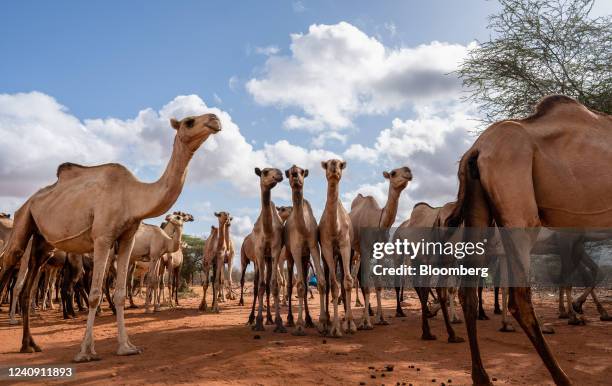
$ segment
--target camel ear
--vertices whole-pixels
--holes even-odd
[[[180,121],[177,120],[173,118],[169,120],[172,127],[176,130],[178,130],[180,127]]]
[[[172,215],[170,214],[169,214],[165,217],[165,221],[170,221]]]
[[[304,171],[304,178],[306,178],[308,176],[309,172],[308,168],[307,170],[306,168]]]
[[[216,212],[214,212],[214,215],[217,217],[221,216],[220,215],[220,213]]]
[[[345,169],[347,164],[347,162],[346,161],[342,161],[340,165],[341,170],[342,169]]]
[[[322,161],[321,164],[321,165],[323,169],[327,169],[327,163],[326,161]]]
[[[385,179],[390,179],[390,174],[386,171],[385,172],[384,170],[383,175]]]
[[[286,171],[285,169],[285,174],[286,178],[287,178],[291,177],[289,175],[289,169],[287,169]]]
[[[262,172],[260,168],[257,167],[253,170],[255,170],[255,174],[258,176],[261,176]]]

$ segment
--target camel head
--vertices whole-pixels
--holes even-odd
[[[182,217],[184,222],[192,222],[194,221],[194,217],[190,214],[181,211],[177,211],[172,213],[175,215],[178,215]]]
[[[326,177],[328,181],[339,181],[342,176],[342,170],[346,168],[347,162],[337,159],[332,159],[327,161],[322,161],[321,164],[322,168],[326,171]]]
[[[283,222],[287,220],[287,219],[290,215],[292,211],[292,207],[290,206],[279,206],[281,207],[276,207],[277,211]]]
[[[389,172],[384,171],[383,174],[384,178],[389,180],[390,184],[393,188],[401,190],[405,189],[408,184],[412,179],[412,174],[410,168],[406,167],[400,167],[393,170]]]
[[[182,216],[178,214],[174,213],[172,214],[168,214],[165,219],[165,220],[167,223],[171,223],[176,226],[178,227],[182,227],[184,223],[184,220]]]
[[[3,212],[0,212],[0,218],[10,218],[11,215]]]
[[[295,165],[285,171],[285,175],[289,180],[290,185],[293,190],[302,190],[304,182],[304,178],[308,177],[308,169],[303,169]]]
[[[203,114],[203,115],[187,117],[179,121],[174,118],[170,120],[171,125],[177,132],[177,136],[180,141],[185,144],[190,151],[195,152],[210,135],[218,133],[222,129],[220,120],[218,118],[215,114]]]
[[[263,170],[259,168],[255,168],[255,174],[260,177],[260,186],[263,188],[271,189],[275,187],[279,183],[284,179],[280,170],[275,168],[264,168]]]
[[[184,249],[185,249],[189,247],[189,244],[186,242],[182,242],[181,244],[181,248]]]
[[[215,212],[214,215],[218,218],[219,224],[219,228],[220,228],[226,225],[230,222],[232,218],[228,212]]]

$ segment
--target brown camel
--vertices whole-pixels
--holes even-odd
[[[26,257],[25,263],[31,266],[22,296],[24,305],[30,304],[29,293],[37,273],[46,260],[43,246],[47,243],[54,247],[68,252],[81,253],[94,251],[94,268],[92,286],[89,296],[89,312],[86,330],[80,352],[73,358],[77,362],[99,359],[94,347],[93,328],[97,309],[101,299],[102,287],[110,250],[116,245],[118,254],[118,277],[115,298],[117,309],[118,341],[118,355],[138,354],[142,351],[131,343],[125,328],[124,313],[125,289],[128,265],[135,234],[142,219],[160,216],[173,205],[181,192],[186,176],[188,163],[195,152],[209,136],[221,130],[220,120],[213,114],[200,115],[179,120],[171,119],[171,125],[176,131],[172,155],[165,171],[160,179],[153,183],[143,183],[124,167],[118,164],[108,164],[92,167],[86,167],[70,163],[59,165],[57,173],[57,182],[36,192],[15,214],[14,229],[3,252],[3,269],[0,281],[0,293],[6,284],[17,262],[23,254],[29,240],[33,237],[32,255]],[[29,306],[24,311],[22,352],[41,351],[31,336],[29,325]]]
[[[314,262],[314,267],[318,276],[323,278],[323,272],[321,264],[317,223],[312,211],[310,204],[303,196],[304,188],[304,180],[308,175],[308,169],[303,169],[295,165],[284,172],[292,191],[292,210],[284,226],[285,257],[288,263],[290,281],[293,281],[293,269],[294,263],[297,270],[297,289],[299,301],[298,306],[298,316],[293,335],[305,335],[303,314],[304,304],[307,300],[307,273],[311,256]],[[319,288],[321,317],[320,315],[321,330],[326,325],[324,292],[325,286],[324,279],[318,282]],[[291,317],[288,316],[288,323],[291,324],[293,318],[290,312]]]
[[[206,296],[210,281],[211,269],[214,265],[219,235],[219,228],[211,225],[211,230],[209,235],[204,244],[202,262],[203,282],[202,280],[203,292],[203,296],[199,308],[200,311],[208,311],[208,306]],[[213,291],[213,299],[215,295]]]
[[[508,272],[518,279],[525,276],[531,248],[537,236],[537,226],[583,228],[612,226],[612,175],[607,171],[612,163],[612,118],[608,115],[590,110],[571,98],[556,95],[543,98],[536,107],[534,114],[524,119],[500,121],[488,127],[462,157],[458,172],[460,184],[456,210],[446,223],[451,227],[463,222],[466,227],[488,227],[495,221],[498,226],[519,229],[536,229],[533,231],[503,233],[502,241],[508,256]],[[570,380],[560,367],[544,338],[537,322],[531,300],[530,287],[514,287],[510,289],[509,309],[531,341],[557,384],[570,384]],[[474,288],[462,287],[460,293],[472,354],[472,378],[475,384],[492,384],[481,361],[476,332],[476,297]]]
[[[160,278],[164,278],[164,272],[168,271],[168,278],[169,306],[174,307],[173,298],[178,307],[178,289],[180,276],[180,272],[183,262],[183,248],[186,248],[186,244],[181,241],[179,248],[175,251],[166,253],[162,258],[161,262],[162,266],[162,271]],[[192,215],[181,211],[177,211],[172,214],[181,216],[183,223],[195,221]],[[162,229],[166,230],[168,223],[164,222],[161,226]]]
[[[228,245],[227,241],[228,235],[228,222],[231,222],[232,218],[228,212],[216,212],[215,215],[218,219],[218,230],[217,246],[215,252],[213,263],[213,295],[212,312],[219,313],[219,303],[221,291],[222,279],[224,267],[224,262],[228,253]]]
[[[234,244],[230,234],[231,230],[231,223],[234,218],[230,217],[227,222],[225,228],[226,235],[225,238],[225,255],[221,267],[221,281],[220,290],[221,294],[220,301],[225,301],[225,297],[229,300],[235,300],[235,296],[233,292],[233,281],[232,279],[233,263],[235,252]],[[223,297],[223,290],[226,286],[227,294]],[[227,267],[227,283],[225,278],[226,265]]]
[[[435,232],[444,222],[447,216],[451,214],[454,208],[455,203],[448,203],[441,207],[436,208],[432,207],[426,203],[417,203],[413,208],[410,219],[405,221],[399,226],[394,235],[394,239],[401,239],[409,237],[411,230],[420,235],[430,229]],[[431,288],[430,284],[425,281],[420,281],[415,277],[414,286],[421,304],[422,340],[435,340],[436,336],[431,333],[428,320],[431,315],[428,306],[428,299]],[[454,292],[454,287],[436,287],[436,292],[438,296],[438,301],[442,311],[447,332],[449,343],[458,343],[466,341],[462,338],[457,336],[451,324],[452,320],[447,307],[448,296],[449,292]],[[399,292],[399,285],[396,285],[396,316],[405,316],[401,306]],[[419,265],[428,263],[426,256],[417,256],[413,259],[411,258],[409,264]],[[395,266],[406,263],[405,261],[397,262]]]
[[[342,272],[345,298],[345,320],[344,330],[348,333],[355,333],[357,329],[353,319],[351,304],[351,296],[353,281],[351,273],[351,246],[353,235],[353,230],[350,217],[339,199],[339,185],[343,171],[346,167],[346,162],[336,159],[320,162],[325,172],[328,185],[326,203],[319,224],[319,234],[323,258],[326,268],[327,284],[322,280],[323,276],[317,271],[317,281],[323,304],[323,289],[327,293],[331,290],[334,314],[328,334],[333,337],[342,337],[342,332],[338,309],[339,287],[336,275],[339,264]],[[321,307],[320,321],[326,331],[329,323],[329,310],[326,302],[326,307]]]
[[[253,236],[255,262],[257,266],[258,312],[253,329],[257,331],[265,330],[263,324],[263,297],[265,290],[265,276],[271,277],[270,286],[274,297],[275,315],[275,332],[286,332],[280,313],[279,290],[278,286],[279,258],[283,243],[283,224],[274,204],[271,200],[271,190],[284,179],[281,170],[274,168],[255,168],[255,174],[260,178],[261,204],[260,214],[254,225]]]
[[[388,197],[385,206],[381,209],[373,196],[364,196],[360,194],[352,201],[350,215],[354,234],[352,248],[356,256],[355,269],[352,276],[357,276],[357,270],[360,266],[359,259],[363,256],[365,251],[361,251],[360,232],[364,228],[387,230],[394,224],[397,213],[399,201],[401,193],[412,179],[412,175],[411,170],[407,167],[401,167],[388,172],[383,172],[384,178],[389,180],[389,184]],[[369,301],[370,285],[367,280],[362,282],[362,277],[358,277],[363,293],[365,302],[365,308],[360,329],[372,329],[369,312]],[[389,324],[384,319],[381,301],[381,287],[376,287],[377,303],[376,324]],[[366,252],[365,256],[369,256]]]
[[[286,286],[289,284],[288,279],[288,272],[289,266],[287,266],[287,271],[283,270],[288,257],[287,254],[287,246],[283,245],[280,256],[279,265],[279,281],[282,299],[281,301],[283,306],[286,306],[290,300],[288,297],[288,289]],[[291,206],[277,206],[276,208],[279,215],[284,226],[289,215],[291,214],[292,208]],[[294,326],[292,313],[291,311],[291,307],[289,307],[288,318],[285,326]],[[291,282],[293,285],[293,280]]]

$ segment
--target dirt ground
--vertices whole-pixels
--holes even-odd
[[[432,331],[439,337],[437,341],[422,341],[416,294],[408,290],[407,318],[394,318],[394,301],[389,291],[384,304],[390,326],[377,326],[371,331],[359,331],[354,335],[336,339],[322,337],[312,328],[303,337],[273,333],[270,325],[264,333],[256,333],[245,325],[250,306],[239,307],[236,301],[223,303],[221,314],[205,314],[198,311],[199,297],[183,299],[179,309],[147,314],[141,309],[127,311],[126,324],[133,343],[145,349],[142,355],[121,358],[114,353],[117,347],[115,317],[106,309],[96,320],[95,334],[97,351],[102,357],[101,361],[76,365],[77,376],[67,383],[170,384],[181,383],[196,384],[351,384],[386,385],[407,384],[470,384],[470,359],[468,343],[447,344],[441,313],[431,320]],[[568,326],[566,321],[556,318],[556,294],[542,291],[533,298],[543,322],[551,323],[557,333],[546,337],[561,365],[577,385],[609,384],[612,371],[612,323],[601,322],[592,303],[585,303],[587,327]],[[11,365],[55,365],[68,364],[79,349],[85,326],[86,314],[82,313],[77,320],[64,321],[58,311],[43,311],[33,318],[33,335],[44,352],[31,354],[20,354],[21,326],[9,326],[5,306],[0,316],[0,367]],[[492,313],[492,291],[488,291],[486,301],[490,321],[479,321],[478,326],[484,363],[495,384],[552,384],[548,373],[523,332],[499,333],[500,317]],[[610,291],[600,294],[606,308],[612,312],[612,297]],[[459,335],[466,337],[465,326],[455,325]],[[318,310],[318,301],[311,300],[312,308]],[[355,317],[361,316],[363,308],[357,308]],[[393,366],[392,372],[384,369],[387,365]]]

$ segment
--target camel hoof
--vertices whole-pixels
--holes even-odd
[[[362,303],[360,302],[355,302],[355,307],[360,307],[358,308],[363,307]]]
[[[503,324],[501,328],[498,330],[501,332],[515,332],[515,330],[512,324],[508,323],[507,324]]]
[[[73,360],[73,362],[77,363],[81,363],[95,361],[99,361],[101,358],[95,353],[90,353],[86,354],[78,353]]]
[[[333,338],[340,338],[342,337],[342,333],[340,327],[338,326],[334,326],[329,332],[329,336]]]
[[[460,324],[464,322],[460,319],[456,318],[452,320],[451,323],[452,324]]]
[[[600,316],[600,321],[612,321],[612,317],[606,314],[607,315],[604,315]]]
[[[304,331],[303,327],[299,326],[301,327],[296,328],[292,333],[292,335],[297,336],[306,336],[306,332]]]
[[[42,351],[37,345],[31,344],[30,345],[22,346],[20,350],[20,353],[29,353],[40,352]]]
[[[431,334],[423,334],[421,337],[422,340],[435,340],[438,338],[435,335]]]
[[[465,342],[465,339],[457,336],[453,336],[455,337],[449,337],[448,339],[448,343],[461,343]]]
[[[11,325],[18,325],[20,324],[19,320],[14,319],[10,319],[12,320],[9,320],[8,324]]]
[[[315,324],[314,323],[310,317],[309,315],[307,318],[306,316],[305,325],[303,325],[307,328],[315,328]]]
[[[295,327],[295,324],[293,319],[290,319],[288,318],[285,324],[286,327]]]
[[[358,330],[373,330],[373,326],[371,324],[363,323],[360,326],[359,324]]]
[[[277,325],[273,331],[273,332],[278,333],[287,333],[287,331],[285,327],[281,325]]]
[[[399,309],[401,310],[397,310],[395,316],[398,317],[406,317],[406,315],[403,311],[403,310]]]
[[[502,310],[499,308],[495,308],[494,310],[494,314],[499,315],[503,314],[502,313]]]
[[[143,351],[142,349],[134,346],[128,346],[126,347],[122,347],[118,349],[117,354],[117,355],[122,356],[128,356],[141,354]]]
[[[355,334],[357,331],[357,327],[353,320],[351,320],[349,324],[349,326],[348,333],[353,334]]]
[[[148,308],[146,309],[145,310],[145,314],[153,314],[154,311]]]
[[[583,314],[583,310],[582,305],[583,307],[583,302],[574,301],[573,303],[572,301],[572,307],[573,309],[576,313]]]
[[[374,323],[377,325],[389,325],[389,322],[383,319],[381,319],[377,321]]]
[[[555,331],[553,327],[549,325],[544,325],[540,327],[543,334],[555,334]]]
[[[568,320],[568,325],[581,326],[587,325],[584,319],[575,317],[574,318],[570,318],[569,322]]]
[[[483,313],[484,314],[480,314],[478,317],[478,320],[490,320],[490,319],[487,315]]]
[[[560,312],[558,318],[559,319],[569,319],[569,314],[566,312]]]
[[[255,323],[252,328],[253,331],[265,331],[265,329],[263,325],[263,320],[259,318],[257,318]]]
[[[244,301],[241,299],[238,304],[240,306],[244,306]]]

